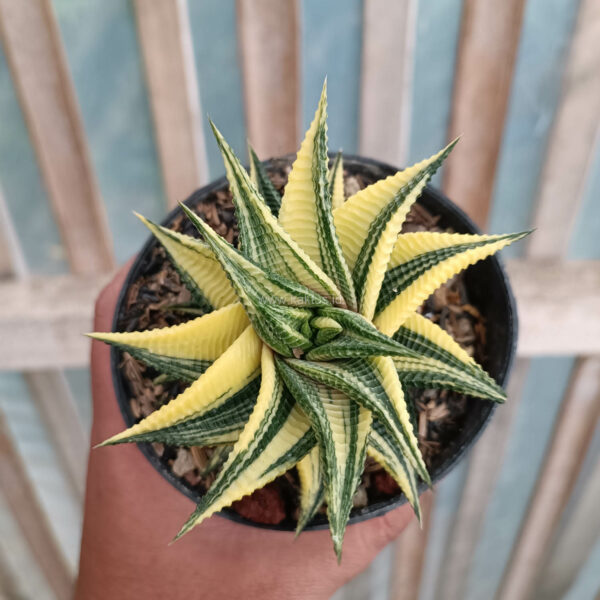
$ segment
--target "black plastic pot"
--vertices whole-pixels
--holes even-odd
[[[486,321],[487,333],[486,359],[483,365],[490,375],[502,386],[506,383],[515,355],[518,325],[515,302],[505,270],[497,257],[490,257],[468,268],[465,274],[465,281],[470,302],[479,309]],[[486,426],[495,408],[495,404],[491,401],[468,398],[467,416],[463,427],[457,430],[455,438],[443,448],[430,474],[433,482],[439,481],[446,474],[467,454]],[[457,233],[479,233],[478,228],[465,213],[434,187],[427,186],[418,202],[431,213],[440,217],[439,225],[444,228],[449,227]],[[344,155],[344,167],[351,175],[361,175],[368,181],[381,179],[399,170],[381,162],[354,156]],[[113,321],[113,330],[117,331],[118,318],[123,314],[126,292],[130,286],[148,267],[150,252],[157,242],[151,236],[131,267],[118,300]],[[119,367],[121,356],[120,351],[112,347],[111,364],[116,397],[126,425],[132,426],[136,421],[131,411],[125,378]],[[155,452],[150,444],[144,443],[138,446],[158,472],[176,488],[197,503],[200,497],[199,493],[174,474]],[[395,498],[359,509],[354,509],[349,522],[354,523],[380,515],[403,504],[406,500],[403,494]],[[227,180],[223,177],[193,193],[184,203],[193,207],[205,202],[216,191],[227,188]],[[293,530],[296,524],[286,523],[275,525],[258,524],[244,518],[232,510],[226,508],[220,514],[235,521],[261,528],[280,530]],[[306,529],[319,529],[327,526],[327,519],[319,514]],[[163,220],[163,225],[169,225],[182,211],[177,207]]]

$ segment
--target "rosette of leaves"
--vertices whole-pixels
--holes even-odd
[[[296,466],[301,486],[299,533],[325,501],[333,544],[339,560],[344,534],[367,454],[389,471],[419,516],[418,479],[431,483],[417,440],[403,387],[444,388],[502,403],[505,392],[444,330],[417,312],[424,300],[454,274],[526,235],[471,235],[425,232],[399,234],[410,207],[453,148],[453,143],[428,159],[344,198],[342,155],[328,168],[325,86],[314,119],[299,150],[282,197],[251,149],[249,175],[214,125],[213,130],[223,156],[239,228],[239,247],[232,247],[187,206],[181,206],[202,236],[199,240],[142,219],[166,251],[203,316],[172,327],[132,333],[96,333],[91,336],[114,345],[171,378],[190,383],[181,394],[133,426],[105,441],[103,445],[131,442],[159,442],[181,446],[233,446],[218,476],[176,538],[212,515]]]

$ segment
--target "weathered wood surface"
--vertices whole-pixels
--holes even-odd
[[[508,0],[498,3],[481,0],[467,0],[464,4],[454,87],[453,103],[449,133],[450,140],[461,135],[461,140],[447,161],[444,173],[444,189],[450,197],[470,215],[479,226],[485,227],[489,213],[497,161],[501,144],[521,26],[525,0]]]
[[[169,207],[175,206],[208,180],[208,171],[201,117],[200,103],[190,28],[185,0],[162,0],[158,2],[148,2],[144,0],[136,0],[134,4],[137,23],[149,92],[166,195]]]
[[[299,46],[299,7],[298,0],[283,2],[279,0],[237,0],[238,41],[242,67],[248,140],[262,159],[296,151],[300,135],[300,69]]]
[[[87,273],[107,271],[113,267],[112,245],[106,222],[105,212],[92,169],[83,128],[58,29],[50,0],[33,0],[29,2],[17,2],[2,0],[0,4],[0,32],[4,48],[21,105],[72,270],[77,273]]]
[[[89,340],[82,335],[91,330],[94,301],[100,290],[109,281],[109,276],[69,276],[37,277],[24,281],[8,281],[0,284],[0,338],[8,341],[0,345],[0,370],[25,370],[84,366],[88,364]],[[516,296],[520,318],[520,334],[518,351],[521,356],[578,354],[589,355],[600,354],[600,264],[596,261],[579,261],[560,263],[541,261],[516,260],[508,262],[508,270]]]

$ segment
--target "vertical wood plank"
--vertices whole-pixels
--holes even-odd
[[[560,515],[566,504],[600,414],[600,358],[579,359],[573,376],[571,385],[558,418],[556,429],[518,541],[511,557],[499,595],[500,600],[524,600],[532,595],[538,574]]]
[[[11,276],[15,274],[22,275],[26,272],[25,260],[19,246],[12,222],[5,201],[2,189],[0,187],[0,279]]]
[[[411,94],[417,7],[416,0],[401,0],[391,3],[384,0],[365,0],[363,22],[363,49],[362,62],[359,148],[362,155],[379,159],[400,166],[406,163],[410,138]]]
[[[449,136],[450,140],[461,135],[461,140],[447,161],[444,173],[444,188],[448,195],[471,216],[480,227],[486,226],[491,201],[497,157],[499,153],[518,43],[525,0],[509,0],[499,3],[492,3],[485,0],[465,0],[460,37]]]
[[[0,488],[13,514],[25,536],[34,555],[49,584],[59,600],[69,600],[72,596],[74,583],[67,566],[51,532],[45,516],[35,498],[35,493],[26,477],[24,467],[14,448],[1,413],[0,414]]]
[[[433,495],[429,492],[422,495],[420,499],[422,510],[422,528],[415,517],[410,523],[396,543],[396,550],[394,559],[393,574],[391,585],[391,600],[418,600],[427,543],[433,505]]]
[[[465,591],[468,572],[483,523],[485,512],[490,501],[502,464],[511,428],[523,388],[530,362],[521,358],[516,364],[507,389],[508,403],[499,407],[492,421],[475,447],[469,460],[468,472],[459,507],[455,517],[445,554],[446,558],[437,583],[437,596],[446,600],[462,600],[465,596]]]
[[[88,437],[85,433],[73,399],[63,373],[59,371],[46,370],[26,373],[24,376],[35,404],[45,423],[76,497],[80,503],[83,503],[89,443]]]
[[[592,162],[594,145],[600,121],[600,14],[600,3],[596,0],[582,0],[564,76],[561,99],[551,134],[543,170],[533,225],[537,229],[528,246],[529,255],[533,257],[555,258],[565,255],[583,192],[588,165]]]
[[[278,0],[237,0],[238,31],[239,49],[242,68],[248,137],[261,159],[296,151],[299,139],[300,112],[299,0],[282,1]]]
[[[168,206],[173,207],[208,180],[208,171],[203,133],[202,133],[200,104],[186,0],[162,0],[158,2],[148,2],[144,0],[135,0],[134,5],[149,91]]]
[[[5,51],[26,120],[72,270],[78,273],[85,273],[109,270],[113,265],[112,249],[103,207],[92,171],[77,105],[50,0],[33,0],[29,2],[14,2],[2,0],[0,4],[0,30]]]

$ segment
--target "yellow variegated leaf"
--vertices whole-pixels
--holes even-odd
[[[237,300],[235,293],[224,271],[208,247],[199,240],[155,224],[138,214],[139,218],[150,230],[165,249],[177,267],[185,283],[195,297],[200,295],[202,301],[208,302],[211,308],[220,308]]]
[[[403,234],[396,242],[382,288],[377,307],[377,315],[373,323],[386,335],[393,335],[402,324],[422,303],[431,294],[443,283],[468,266],[487,257],[513,242],[525,237],[528,232],[508,235],[480,235],[418,232]]]
[[[262,342],[250,325],[227,350],[205,371],[203,375],[178,396],[143,420],[124,431],[108,439],[104,444],[114,444],[120,440],[155,430],[163,429],[211,410],[224,403],[227,399],[250,383],[257,375],[260,369]]]
[[[323,503],[325,496],[325,485],[319,446],[317,445],[296,465],[298,473],[300,486],[300,513],[297,524],[296,532],[297,536],[312,519]]]
[[[281,380],[275,368],[273,354],[267,345],[263,345],[261,360],[261,386],[257,402],[248,422],[234,446],[222,470],[176,538],[179,538],[211,515],[265,485],[299,462],[314,446],[316,442],[306,417],[284,390]]]
[[[343,170],[343,161],[342,154],[340,151],[336,157],[332,166],[329,172],[329,181],[331,196],[332,209],[334,210],[342,205],[345,201]]]

